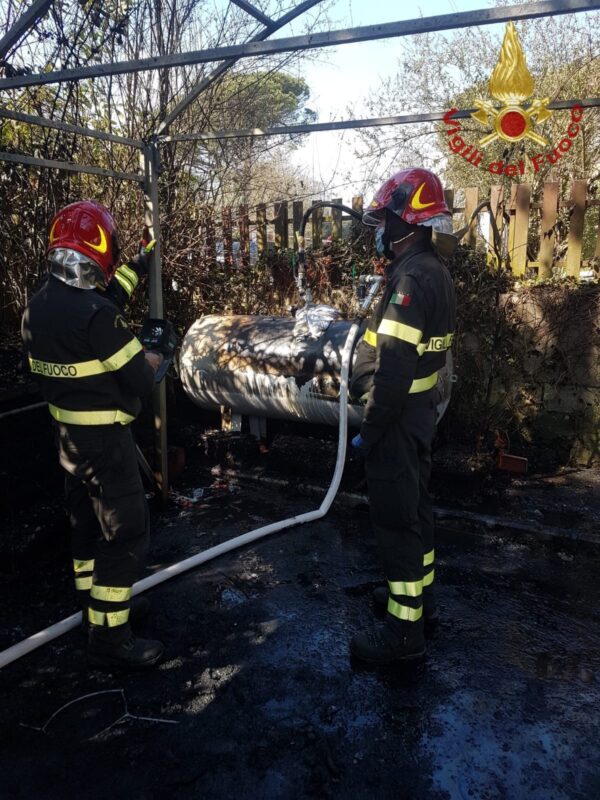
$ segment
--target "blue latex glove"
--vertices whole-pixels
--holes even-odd
[[[357,449],[361,449],[363,447],[364,443],[362,437],[359,432],[351,441],[351,444],[353,448]]]

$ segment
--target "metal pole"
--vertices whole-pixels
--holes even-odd
[[[245,0],[231,0],[231,2],[255,18],[264,25],[268,27],[272,22],[272,20],[258,9]]]
[[[0,41],[0,61],[2,61],[9,50],[30,28],[34,26],[39,19],[46,13],[52,4],[52,0],[37,0],[17,20],[10,29]]]
[[[200,81],[175,107],[165,118],[159,126],[157,133],[161,135],[182,112],[201,94],[236,63],[238,59],[234,58],[225,61],[212,71],[210,75]],[[307,10],[318,4],[322,0],[306,0],[275,21],[271,20],[268,25],[249,41],[261,41],[267,38],[274,32],[284,26]]]
[[[142,182],[142,176],[132,173],[123,173],[98,167],[81,165],[70,162],[42,159],[14,153],[0,152],[0,161],[25,164],[29,166],[36,166],[90,174],[100,175],[126,181]]]
[[[112,134],[48,118],[36,116],[16,111],[10,109],[0,108],[0,118],[4,118],[28,123],[53,129],[74,133],[101,140],[109,141],[141,149],[143,148],[143,142]]]
[[[155,139],[147,143],[144,153],[144,169],[145,223],[148,227],[152,238],[157,239],[150,265],[149,278],[149,298],[150,316],[154,318],[163,318],[163,304],[161,266],[161,238],[158,181],[160,170],[160,157],[157,143]],[[165,505],[168,495],[167,429],[166,396],[166,381],[162,380],[155,388],[153,395],[154,424],[155,430],[156,474],[157,487],[160,493],[161,502]]]
[[[263,41],[254,41],[243,44],[131,60],[21,76],[0,80],[0,90],[29,86],[80,80],[104,76],[232,59],[247,58],[374,40],[407,36],[430,32],[501,23],[513,20],[534,19],[600,9],[600,3],[593,0],[539,0],[521,5],[513,5],[380,24]]]
[[[289,125],[264,128],[228,130],[183,134],[161,137],[161,141],[170,142],[213,140],[231,139],[306,133],[396,125],[417,124],[443,120],[448,113],[448,110],[436,112],[385,117],[344,120],[335,122]],[[591,108],[600,106],[600,98],[588,98],[580,100],[555,101],[547,105],[550,110],[566,110],[578,106],[584,108]],[[459,110],[452,114],[452,120],[467,119],[478,109],[471,108]]]

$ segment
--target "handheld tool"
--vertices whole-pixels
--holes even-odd
[[[155,376],[155,383],[159,383],[164,377],[173,359],[177,343],[177,334],[171,322],[163,319],[147,318],[144,322],[139,339],[146,350],[162,354],[163,360]]]

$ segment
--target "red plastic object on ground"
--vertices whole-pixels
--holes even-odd
[[[499,451],[496,455],[496,468],[505,471],[517,474],[526,474],[528,467],[528,459]]]

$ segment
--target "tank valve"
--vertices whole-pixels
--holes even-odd
[[[373,284],[374,281],[378,281],[377,286],[380,282],[379,276],[369,275],[360,275],[358,281],[355,286],[355,291],[356,297],[359,301],[363,301],[367,295],[367,287]]]
[[[361,275],[356,288],[356,294],[357,298],[361,303],[358,318],[364,319],[379,289],[383,279],[382,276],[374,275]]]

